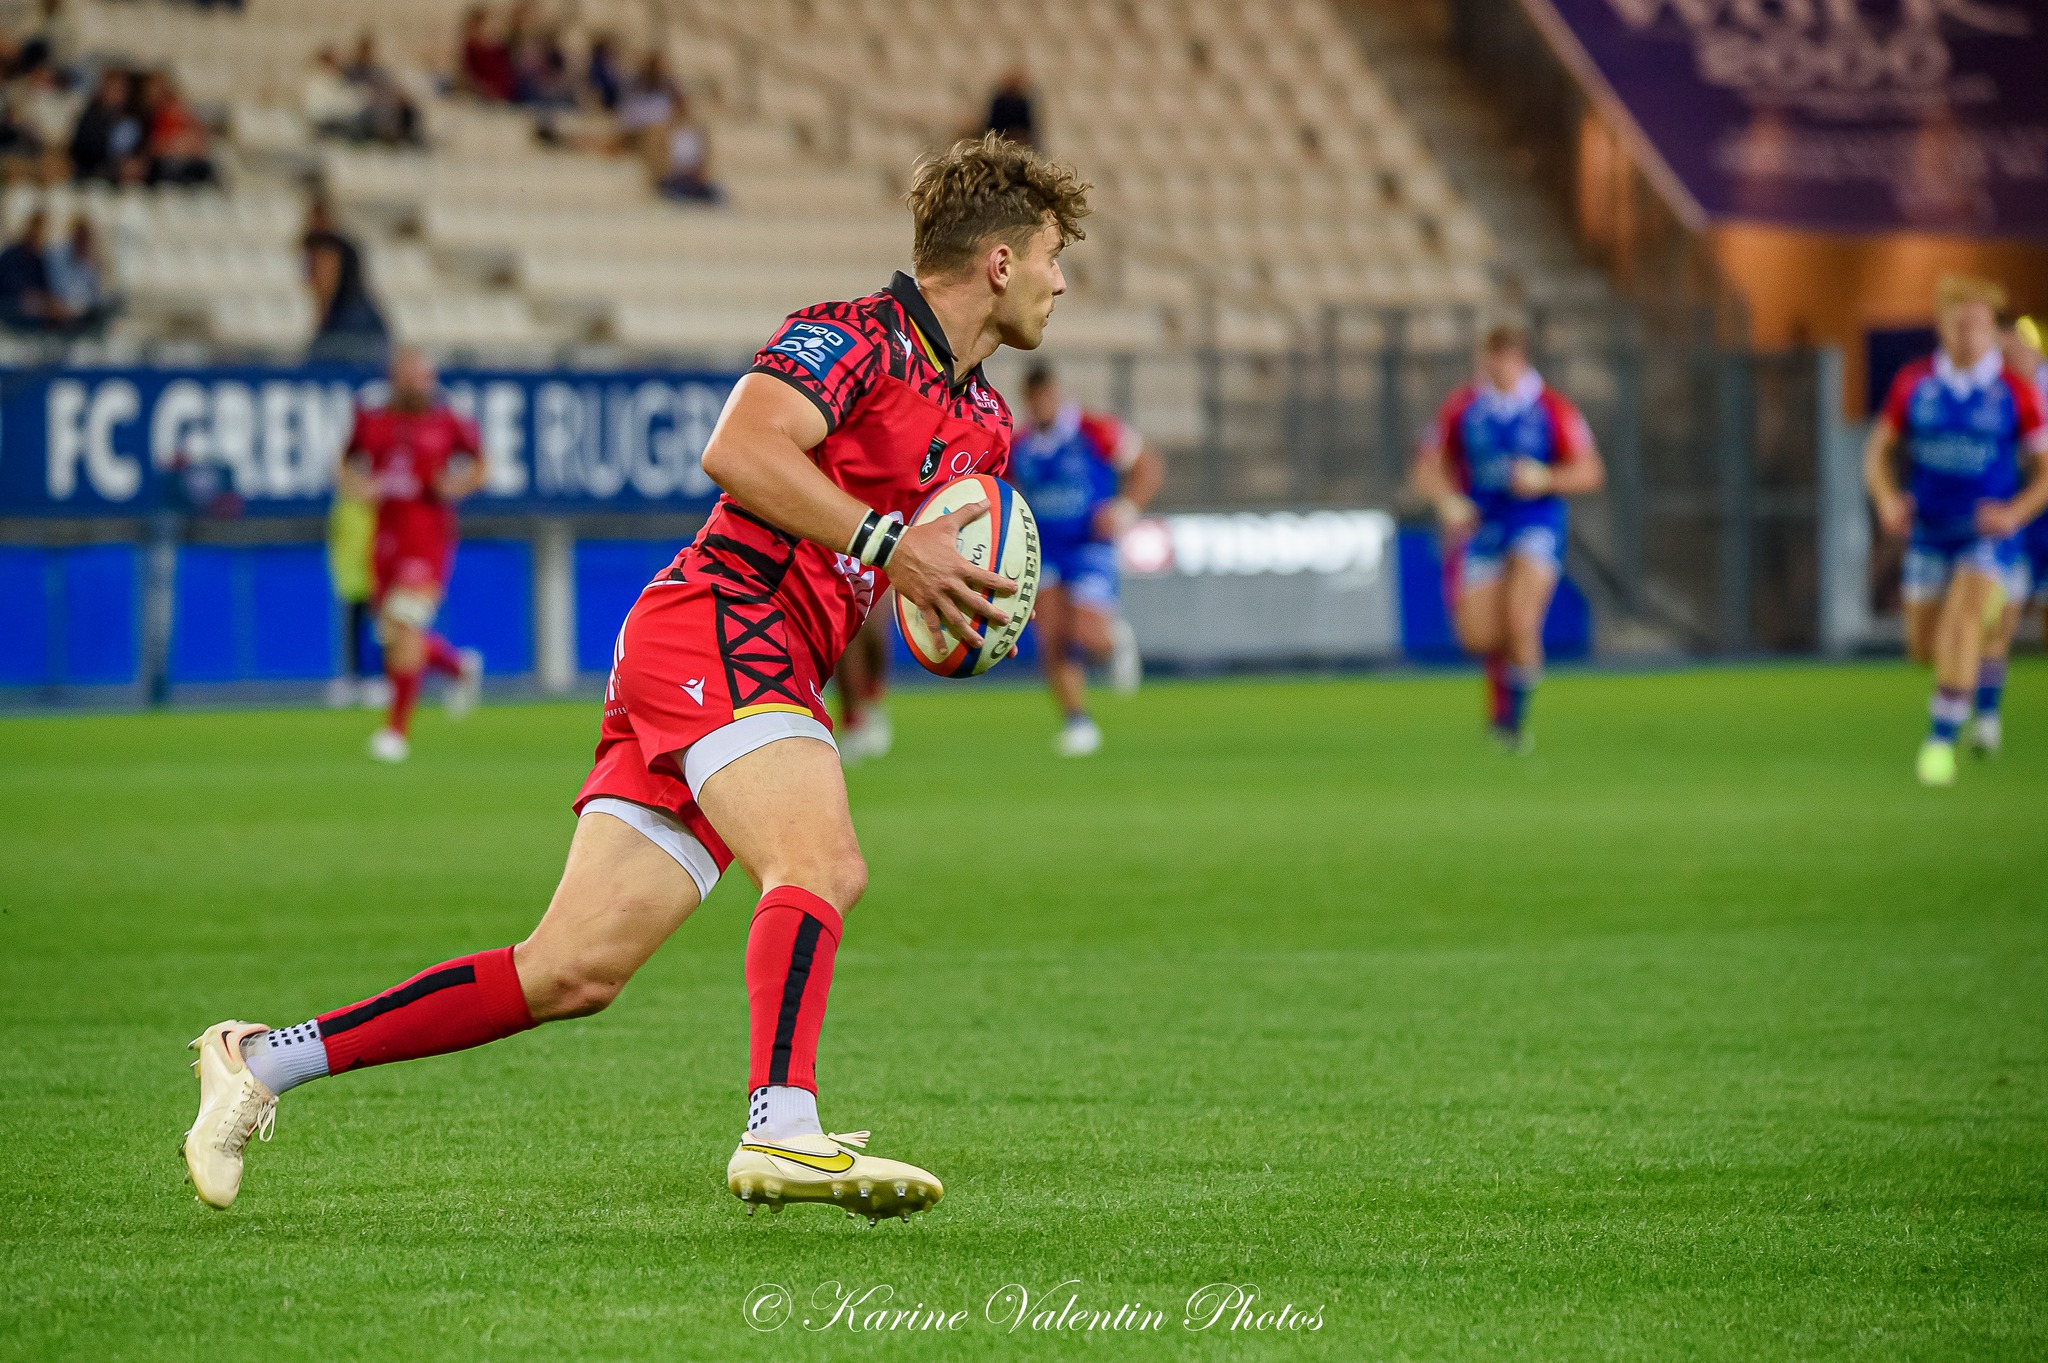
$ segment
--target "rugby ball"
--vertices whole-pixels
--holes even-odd
[[[989,510],[959,530],[956,543],[962,558],[1016,582],[1016,593],[986,597],[1010,617],[1003,625],[984,625],[982,645],[973,647],[953,636],[940,619],[932,618],[897,594],[896,610],[899,627],[912,655],[925,669],[941,676],[962,677],[982,674],[1011,654],[1031,614],[1039,584],[1041,553],[1036,522],[1023,497],[1009,484],[991,475],[976,474],[953,481],[933,492],[915,512],[909,523],[915,527],[977,502],[987,502]]]

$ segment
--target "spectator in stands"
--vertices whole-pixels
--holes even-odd
[[[118,309],[118,303],[106,289],[105,268],[92,218],[81,212],[74,217],[68,237],[52,244],[44,255],[50,293],[67,313],[72,330],[98,330]]]
[[[512,53],[516,103],[547,110],[574,108],[576,101],[575,85],[558,29],[529,27],[521,35]]]
[[[78,44],[75,23],[66,10],[63,0],[42,0],[35,25],[22,40],[13,57],[9,75],[20,77],[39,70],[49,69],[61,73],[69,70],[77,52]]]
[[[1035,147],[1037,143],[1034,114],[1034,99],[1029,75],[1021,66],[1006,72],[994,89],[982,131],[993,132],[1006,139],[1023,145]]]
[[[54,185],[69,175],[67,148],[82,104],[55,66],[44,63],[30,72],[19,87],[19,116],[23,124],[34,132],[42,149],[42,159],[38,178],[44,185]]]
[[[62,329],[70,316],[52,292],[45,257],[48,215],[40,208],[29,213],[19,236],[0,251],[0,325],[14,331],[51,332]]]
[[[214,183],[216,176],[206,127],[180,95],[169,72],[157,69],[144,76],[142,102],[146,126],[145,149],[148,161],[147,183],[188,186]]]
[[[665,127],[673,117],[681,97],[680,91],[669,75],[661,55],[655,51],[644,58],[631,83],[622,93],[617,108],[618,132],[623,145],[641,144],[649,131]]]
[[[307,356],[308,360],[339,360],[381,363],[388,339],[386,324],[369,291],[358,248],[350,238],[338,229],[330,205],[317,199],[310,205],[303,245],[305,271],[318,322]]]
[[[368,100],[361,89],[348,81],[339,54],[329,45],[316,52],[301,93],[301,108],[316,135],[359,141],[368,140]]]
[[[13,89],[0,89],[0,179],[10,184],[32,181],[38,179],[42,161],[43,144],[32,126],[18,109],[20,101]]]
[[[102,73],[93,100],[82,110],[70,137],[69,152],[74,180],[81,182],[99,180],[111,183],[137,183],[146,178],[147,164],[144,156],[145,126],[132,102],[132,83],[128,71],[112,67]]]
[[[687,98],[677,93],[669,122],[658,129],[650,130],[657,161],[657,189],[665,197],[676,200],[717,204],[723,197],[722,191],[710,178],[710,149],[707,134],[690,114]]]
[[[392,72],[379,61],[374,34],[366,28],[361,32],[352,58],[343,69],[344,79],[360,93],[364,100],[363,128],[368,138],[389,146],[419,145],[422,141],[419,109]]]
[[[598,34],[592,38],[586,60],[583,87],[589,98],[598,107],[611,112],[618,108],[624,87],[624,77],[621,71],[615,41],[609,34]]]
[[[480,5],[465,12],[461,37],[461,69],[458,85],[474,97],[495,102],[510,102],[515,95],[515,75],[508,45],[493,33],[489,11]]]

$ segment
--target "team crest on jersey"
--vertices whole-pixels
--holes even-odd
[[[823,378],[854,346],[854,336],[832,323],[792,321],[781,337],[767,347],[768,351],[791,356],[816,378]]]
[[[928,483],[937,473],[945,447],[945,439],[941,436],[935,436],[931,441],[920,467],[918,480],[920,484]]]

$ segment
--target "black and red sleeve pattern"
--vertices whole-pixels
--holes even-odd
[[[749,372],[769,374],[791,384],[813,401],[834,431],[845,422],[885,369],[888,353],[887,336],[866,301],[819,304],[791,315],[768,344],[758,351]]]

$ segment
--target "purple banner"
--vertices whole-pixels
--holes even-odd
[[[1615,121],[1637,141],[1638,158],[1677,210],[1697,227],[1711,220],[1757,220],[1818,229],[1869,232],[1909,229],[2007,236],[2048,236],[2048,5],[2039,0],[1522,0],[1555,47]]]

